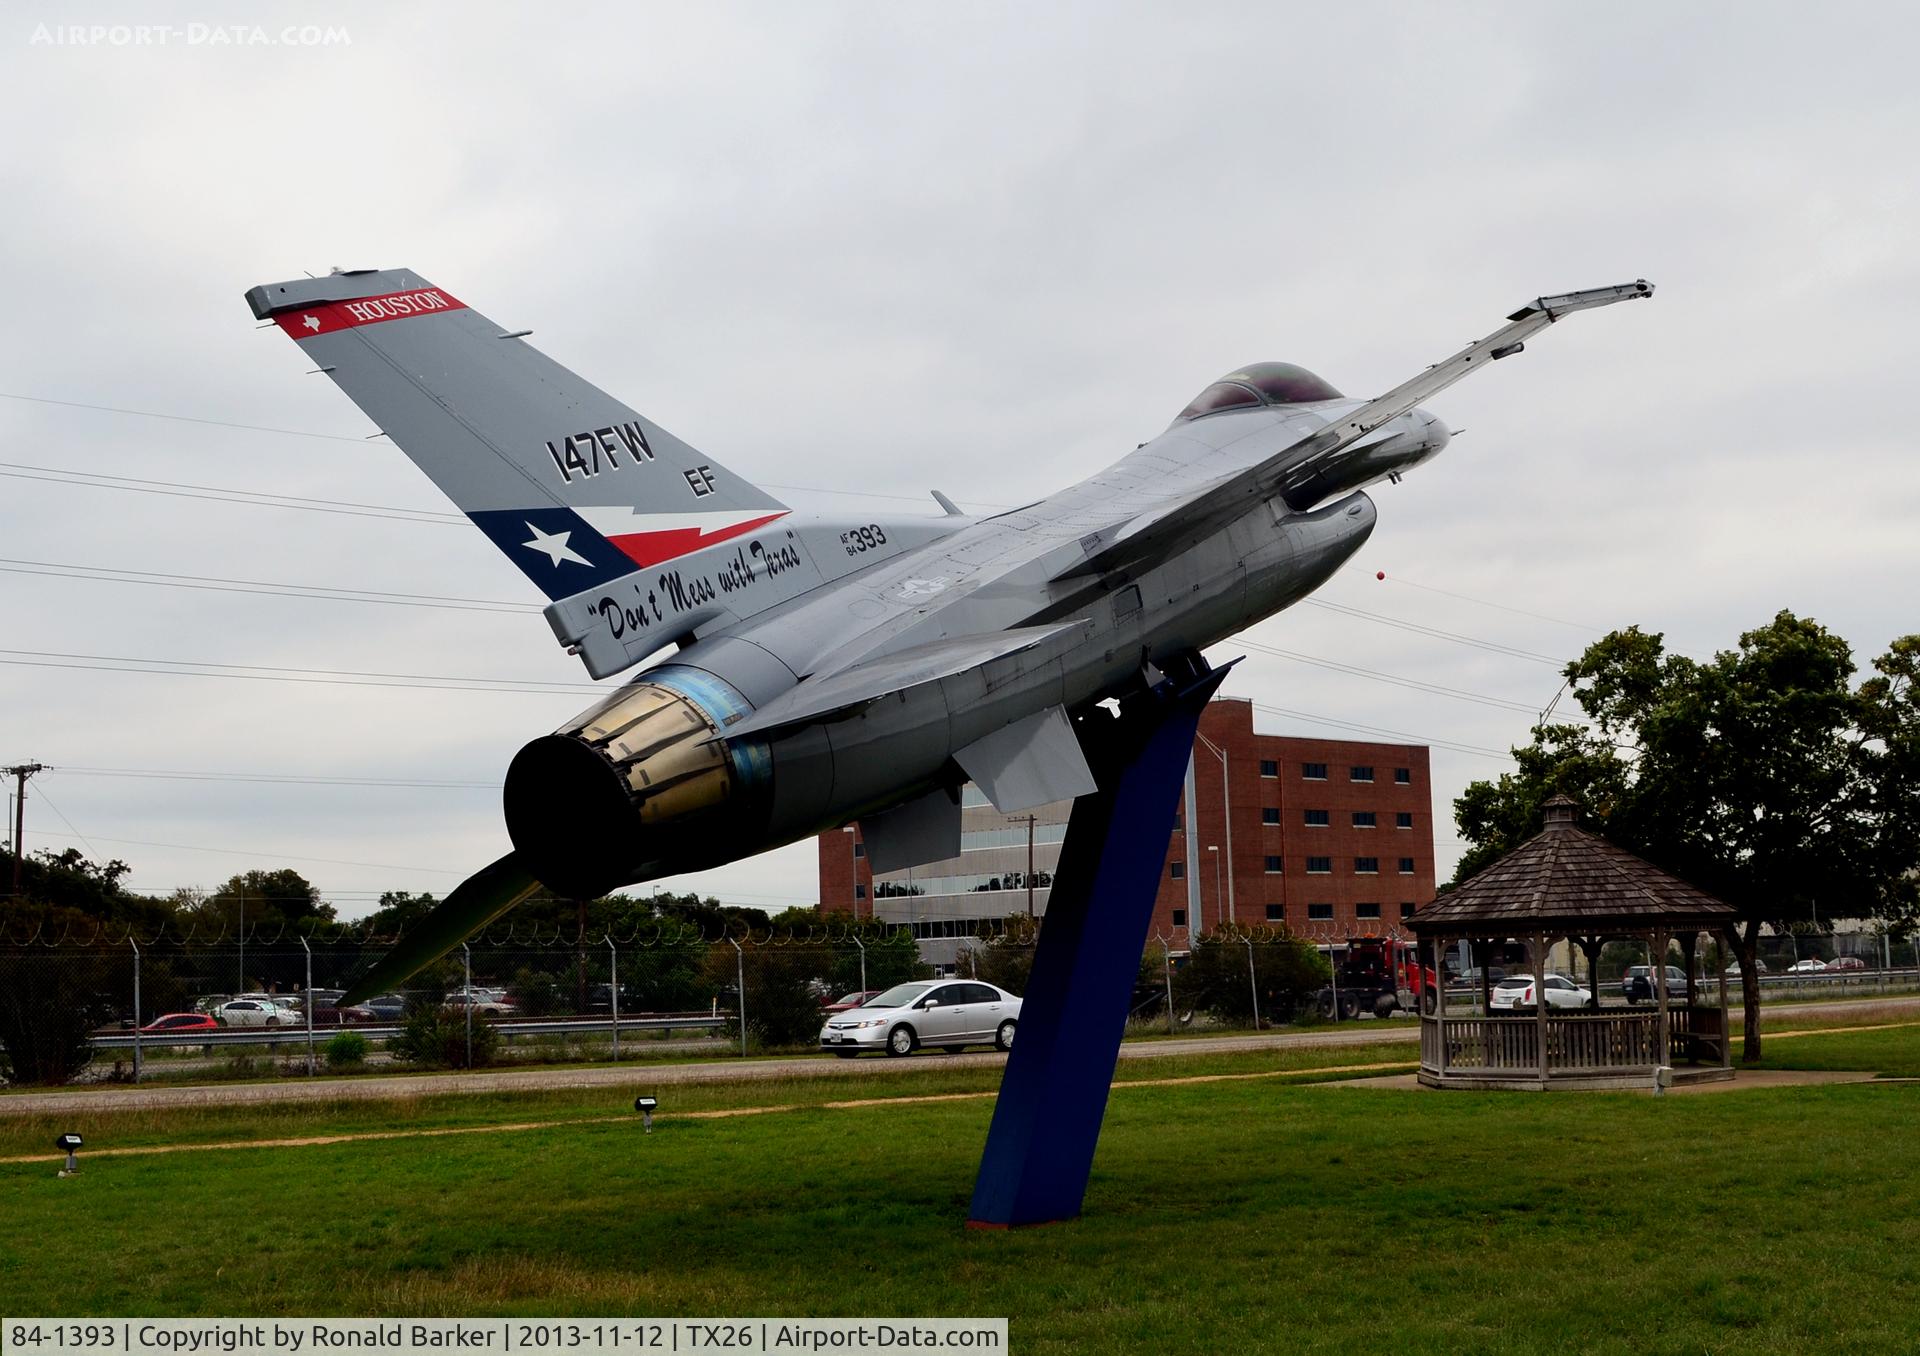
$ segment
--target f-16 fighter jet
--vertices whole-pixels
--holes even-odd
[[[355,990],[394,984],[544,886],[565,897],[592,898],[625,885],[713,867],[858,820],[877,872],[959,855],[961,783],[969,778],[1005,813],[1093,792],[1097,782],[1075,723],[1099,703],[1149,689],[1173,672],[1206,672],[1199,653],[1312,593],[1370,537],[1377,511],[1363,487],[1408,473],[1447,447],[1449,428],[1420,404],[1573,312],[1652,295],[1646,281],[1534,299],[1493,333],[1372,400],[1352,400],[1305,368],[1269,361],[1230,372],[1198,394],[1161,434],[1084,481],[1014,510],[974,517],[937,494],[943,515],[826,517],[797,511],[410,270],[344,272],[259,286],[246,295],[256,317],[273,320],[550,600],[544,614],[555,636],[598,680],[645,666],[590,709],[521,749],[506,772],[503,800],[511,851],[462,885]]]

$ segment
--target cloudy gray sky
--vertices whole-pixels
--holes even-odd
[[[443,891],[506,848],[494,787],[516,747],[587,704],[584,672],[554,646],[523,578],[470,527],[105,488],[107,476],[444,513],[450,506],[277,331],[254,328],[244,289],[333,266],[411,266],[722,461],[802,506],[922,511],[934,486],[973,506],[1023,503],[1087,474],[1153,434],[1212,376],[1261,358],[1303,362],[1353,395],[1375,394],[1483,332],[1535,294],[1648,277],[1656,299],[1577,318],[1432,405],[1466,436],[1402,486],[1379,488],[1380,528],[1322,599],[1539,656],[1566,659],[1606,628],[1636,622],[1705,655],[1785,606],[1842,632],[1863,661],[1919,625],[1913,314],[1920,308],[1920,105],[1909,63],[1920,21],[1876,5],[986,5],[228,6],[150,4],[13,5],[0,28],[6,295],[0,392],[332,436],[313,438],[0,398],[1,759],[52,763],[30,804],[29,846],[77,843],[132,862],[134,886],[210,885],[248,866],[296,865],[352,915],[386,887]],[[1250,632],[1257,643],[1479,695],[1489,706],[1252,652],[1227,689],[1271,706],[1433,740],[1438,815],[1469,779],[1494,774],[1559,684],[1552,664],[1303,606]],[[525,612],[271,597],[31,573],[54,565],[502,601]],[[805,843],[696,878],[700,889],[771,908],[814,901],[814,850]],[[431,690],[141,672],[185,663],[444,676]],[[406,786],[132,779],[83,768],[447,783]],[[1340,733],[1339,727],[1263,714],[1269,732]],[[551,690],[474,691],[480,678]]]

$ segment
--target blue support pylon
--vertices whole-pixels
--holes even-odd
[[[967,1221],[972,1228],[1005,1228],[1071,1219],[1080,1212],[1157,893],[1160,874],[1201,712],[1226,674],[1224,668],[1166,681],[1124,704],[1117,718],[1098,713],[1081,724],[1080,735],[1099,788],[1074,802],[1022,1009],[1017,1038],[1004,1073]]]

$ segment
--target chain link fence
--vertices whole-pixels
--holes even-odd
[[[212,937],[119,934],[0,940],[0,1071],[9,1082],[204,1080],[401,1068],[468,1068],[497,1063],[620,1060],[813,1048],[826,1007],[933,974],[905,931],[824,927],[813,932],[742,931],[718,937],[666,924],[620,936],[486,932],[419,975],[407,988],[343,1009],[340,995],[392,942],[340,928],[299,936]],[[1230,928],[1190,941],[1184,933],[1149,939],[1129,1005],[1136,1034],[1255,1029],[1355,1011],[1338,1000],[1344,943],[1262,928]],[[1795,932],[1761,938],[1762,992],[1766,1001],[1870,996],[1920,991],[1920,959],[1913,940],[1865,932]],[[959,948],[954,971],[1023,995],[1032,970],[1039,925],[1022,918]],[[1594,975],[1577,949],[1567,968],[1608,1002],[1624,998],[1632,968],[1653,963],[1637,943],[1605,947]],[[1710,945],[1694,956],[1696,972],[1709,981],[1735,959]],[[1498,966],[1499,958],[1475,955],[1464,964]]]

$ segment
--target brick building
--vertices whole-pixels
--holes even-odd
[[[1369,933],[1397,931],[1416,904],[1433,898],[1436,885],[1429,755],[1427,747],[1258,734],[1248,700],[1221,698],[1203,713],[1189,782],[1164,864],[1152,931],[1179,946],[1228,917],[1247,927],[1284,924],[1298,934],[1323,943]],[[855,827],[823,834],[818,841],[821,908],[870,914],[914,928],[928,961],[941,965],[982,926],[1028,909],[1043,915],[1071,804],[1063,801],[1013,816],[1000,814],[969,784],[963,794],[962,857],[874,878]]]

